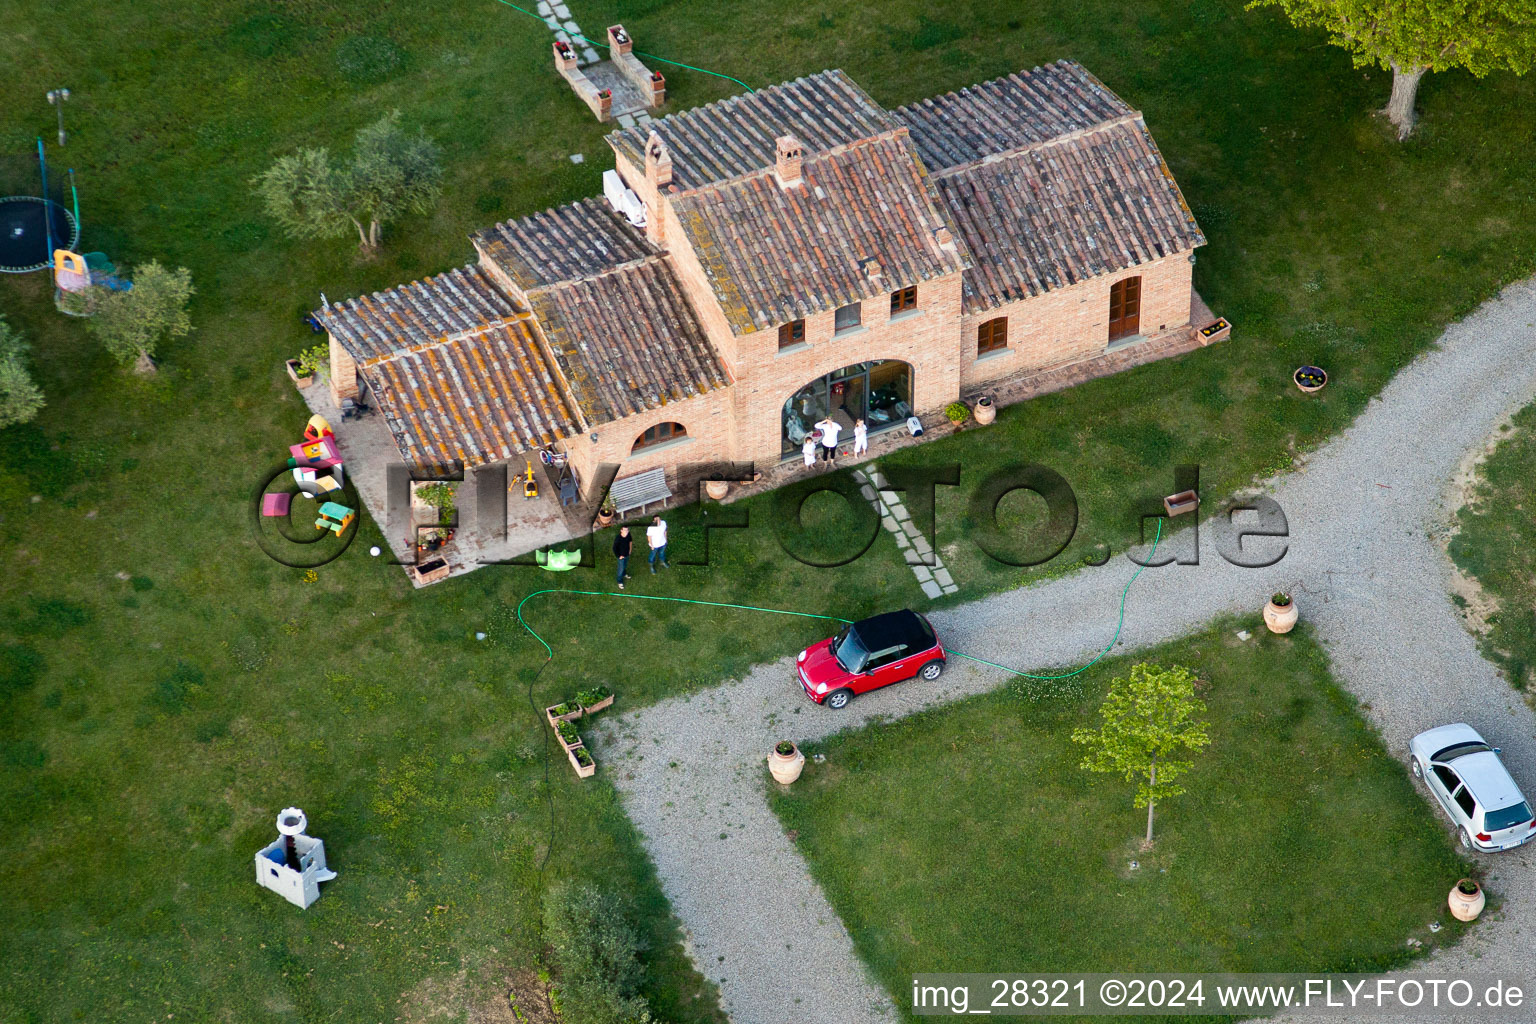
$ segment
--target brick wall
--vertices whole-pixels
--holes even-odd
[[[676,490],[677,482],[674,466],[685,463],[731,461],[736,443],[736,425],[731,389],[727,387],[597,426],[590,434],[568,439],[563,446],[571,453],[571,460],[584,487],[594,478],[596,468],[606,462],[619,463],[618,475],[622,477],[658,467],[666,468],[669,483]],[[682,424],[686,431],[686,440],[660,445],[631,454],[632,446],[644,431],[657,424],[671,421]]]
[[[888,290],[880,290],[862,301],[860,328],[835,336],[833,310],[806,318],[805,344],[780,353],[776,328],[734,338],[741,363],[733,389],[738,427],[737,461],[754,461],[761,469],[780,461],[783,405],[797,390],[816,378],[858,362],[889,359],[901,360],[912,365],[913,406],[919,414],[935,411],[958,398],[960,386],[961,298],[960,275],[951,275],[918,285],[918,309],[891,319]]]
[[[1108,345],[1109,293],[1113,283],[1130,277],[1141,276],[1140,334],[1150,336],[1180,328],[1189,323],[1193,267],[1186,253],[1179,253],[1142,265],[983,312],[966,315],[963,320],[963,363],[962,384],[966,389],[993,379],[1088,358],[1104,353]],[[1000,315],[1008,318],[1008,350],[977,360],[977,329],[982,323]]]
[[[333,401],[339,407],[344,398],[358,399],[359,391],[357,363],[333,335],[328,334],[329,346],[330,374],[329,390]]]

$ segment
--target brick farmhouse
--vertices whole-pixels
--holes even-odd
[[[1130,365],[1113,354],[1134,348],[1155,355],[1192,348],[1192,251],[1205,241],[1141,116],[1076,62],[1064,61],[886,111],[840,70],[825,72],[609,134],[615,162],[604,194],[475,233],[476,264],[315,311],[330,337],[332,399],[372,394],[407,464],[434,467],[520,463],[539,447],[563,448],[584,482],[601,463],[620,463],[619,475],[704,462],[752,462],[762,469],[798,455],[805,433],[830,414],[846,428],[863,418],[873,435],[942,410],[948,403],[1057,367]]]

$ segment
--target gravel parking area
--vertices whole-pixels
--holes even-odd
[[[1395,752],[1417,731],[1450,721],[1467,721],[1495,743],[1527,793],[1536,793],[1536,717],[1478,653],[1448,597],[1450,571],[1438,541],[1449,518],[1449,482],[1467,451],[1480,448],[1501,419],[1536,396],[1536,284],[1528,280],[1512,287],[1446,332],[1438,347],[1403,370],[1348,430],[1265,489],[1286,511],[1290,533],[1288,554],[1270,569],[1237,569],[1217,555],[1209,527],[1202,529],[1200,564],[1147,569],[1130,592],[1119,650],[1131,650],[1180,636],[1222,612],[1258,609],[1273,590],[1288,589],[1328,650],[1336,673]],[[955,659],[938,688],[912,682],[860,698],[841,714],[809,704],[799,692],[788,657],[697,697],[673,699],[618,719],[595,738],[684,928],[699,970],[719,983],[723,1005],[736,1024],[784,1024],[792,1019],[843,1024],[895,1019],[890,999],[865,973],[845,930],[764,801],[764,757],[778,738],[805,740],[997,687],[1004,675]],[[1027,670],[1081,664],[1109,640],[1120,591],[1135,567],[1119,556],[1103,567],[932,614],[947,646]],[[1536,973],[1523,925],[1536,919],[1536,848],[1487,859],[1490,888],[1505,902],[1469,939],[1431,961],[1438,973]],[[1174,535],[1163,551],[1189,553],[1194,537],[1188,529]]]

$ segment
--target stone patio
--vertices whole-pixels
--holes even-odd
[[[562,512],[557,493],[540,467],[535,469],[540,496],[533,500],[523,498],[521,478],[512,466],[500,465],[467,471],[457,488],[458,523],[453,540],[433,554],[449,563],[450,575],[461,575],[487,564],[509,560],[544,547],[572,540],[576,506]],[[385,538],[396,561],[406,570],[415,563],[408,470],[381,413],[374,411],[358,419],[344,421],[326,386],[318,382],[300,392],[311,411],[324,417],[332,425],[347,475]],[[399,477],[394,501],[390,501],[389,482],[391,471]]]

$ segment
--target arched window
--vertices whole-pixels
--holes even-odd
[[[978,328],[978,343],[977,352],[978,356],[1007,348],[1007,317],[998,317],[982,323]]]
[[[675,422],[665,422],[657,424],[643,432],[636,440],[632,447],[632,454],[646,448],[681,439],[686,437],[686,430],[682,424]]]

